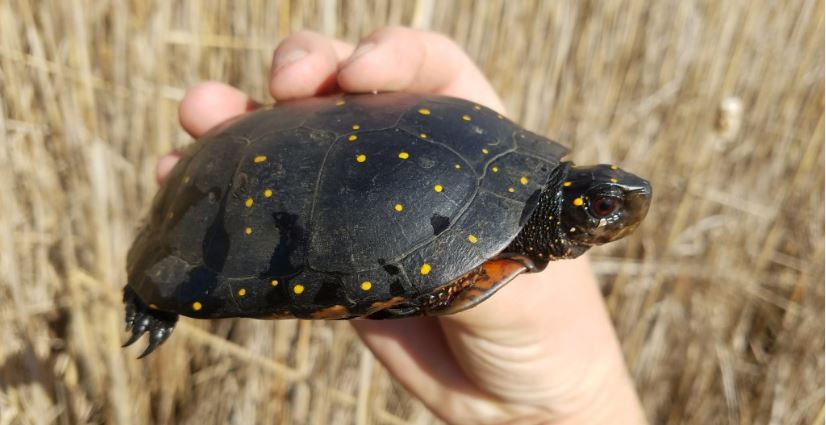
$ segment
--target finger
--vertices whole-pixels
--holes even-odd
[[[257,108],[258,104],[243,92],[231,86],[220,82],[208,81],[196,85],[188,89],[179,106],[179,121],[184,129],[195,138],[199,138],[211,128],[233,117]]]
[[[281,42],[274,52],[273,57],[269,87],[271,95],[278,101],[286,100],[323,94],[333,91],[336,87],[336,74],[340,61],[349,56],[353,50],[353,46],[348,44],[314,32],[302,31],[291,35]]]
[[[180,155],[176,150],[161,157],[158,161],[156,165],[156,179],[159,184],[164,182],[166,178],[180,158]]]
[[[361,41],[352,56],[344,63],[339,71],[337,81],[342,90],[355,92],[384,91],[407,91],[443,94],[467,98],[501,112],[503,107],[496,93],[473,62],[458,45],[448,38],[440,34],[398,27],[390,27],[378,31]]]

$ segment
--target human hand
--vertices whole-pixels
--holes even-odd
[[[520,276],[487,301],[472,309],[452,316],[414,318],[385,321],[356,320],[351,322],[361,338],[400,383],[445,421],[458,424],[507,423],[617,423],[628,424],[645,422],[593,275],[585,258],[552,263],[541,273]],[[311,32],[299,32],[283,40],[275,51],[269,85],[270,93],[276,101],[340,92],[405,91],[443,94],[472,100],[504,114],[504,106],[486,79],[459,47],[441,35],[402,28],[385,28],[360,41],[358,47]],[[190,88],[180,106],[180,123],[194,137],[199,137],[216,124],[258,107],[247,95],[225,84],[209,82]],[[163,180],[178,158],[168,154],[158,162],[158,179]]]

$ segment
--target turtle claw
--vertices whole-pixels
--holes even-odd
[[[141,359],[151,353],[169,337],[173,331],[178,318],[177,314],[148,308],[137,296],[131,288],[127,287],[124,290],[124,300],[126,313],[125,317],[126,327],[126,331],[131,331],[131,335],[127,341],[123,344],[123,348],[129,346],[139,340],[143,334],[149,333],[149,344],[142,354],[137,358]]]

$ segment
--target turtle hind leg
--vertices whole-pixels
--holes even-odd
[[[145,350],[138,358],[143,358],[152,352],[168,338],[173,331],[178,318],[178,314],[152,309],[150,309],[135,293],[128,285],[124,290],[124,295],[123,300],[126,312],[125,316],[126,330],[131,332],[131,336],[122,347],[128,346],[136,342],[144,333],[148,333],[149,337],[149,343]]]

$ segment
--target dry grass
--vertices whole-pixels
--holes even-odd
[[[157,156],[188,141],[176,123],[176,107],[186,87],[204,78],[226,80],[265,99],[265,77],[272,47],[290,31],[307,28],[353,40],[385,24],[404,24],[446,32],[466,47],[505,98],[511,115],[529,128],[573,145],[577,162],[613,161],[652,179],[657,195],[646,225],[630,240],[594,251],[595,262],[634,377],[651,421],[658,424],[767,423],[776,424],[823,423],[824,279],[824,12],[822,0],[613,2],[419,1],[138,1],[0,0],[0,424],[81,423],[362,423],[417,424],[435,420],[390,379],[343,323],[184,320],[166,347],[146,361],[135,361],[136,349],[123,350],[122,313],[118,295],[125,280],[124,256],[154,189],[153,166]]]

